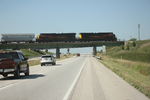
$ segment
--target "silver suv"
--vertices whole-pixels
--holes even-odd
[[[41,66],[48,64],[56,65],[56,60],[54,56],[52,55],[43,55],[41,58]]]

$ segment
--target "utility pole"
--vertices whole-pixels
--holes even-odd
[[[140,24],[138,24],[138,38],[140,41]]]

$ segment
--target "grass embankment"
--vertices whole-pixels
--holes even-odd
[[[134,61],[138,61],[148,63],[150,63],[150,40],[145,40],[143,41],[138,41],[134,43],[136,43],[136,47],[135,45],[134,47],[132,42],[129,42],[125,45],[127,46],[121,47],[115,47],[109,48],[108,47],[107,52],[108,50],[107,55],[114,58],[124,59]],[[124,50],[122,49],[123,47],[124,49]]]
[[[47,53],[42,51],[37,51],[36,49],[36,51],[28,49],[21,49],[21,50],[26,57],[30,58],[34,57],[38,57],[45,54]]]
[[[138,41],[136,44],[136,46],[132,46],[132,43],[128,43],[127,45],[129,46],[126,50],[126,47],[122,48],[123,47],[116,47],[108,48],[107,53],[107,55],[103,55],[103,60],[101,62],[109,68],[120,76],[125,80],[135,87],[136,88],[142,92],[147,96],[150,98],[150,41],[146,40],[148,41]],[[125,50],[122,50],[123,49]]]

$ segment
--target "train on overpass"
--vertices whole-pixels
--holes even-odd
[[[36,35],[32,33],[28,33],[24,34],[20,33],[21,34],[13,33],[6,33],[0,34],[0,42],[1,44],[6,43],[38,43],[55,42],[77,42],[77,41],[81,42],[98,41],[117,41],[117,39],[114,33],[112,32],[98,32],[94,33],[78,33],[80,34],[74,33],[41,33],[37,35]]]

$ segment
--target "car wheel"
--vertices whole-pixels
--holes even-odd
[[[18,66],[14,74],[15,79],[16,78],[20,78],[20,71]]]
[[[53,64],[52,62],[52,65],[56,65],[55,61]]]
[[[3,74],[3,77],[7,77],[9,75],[7,74]]]
[[[43,64],[40,65],[43,66]]]
[[[27,71],[25,72],[25,76],[29,76],[29,65],[27,68]]]

